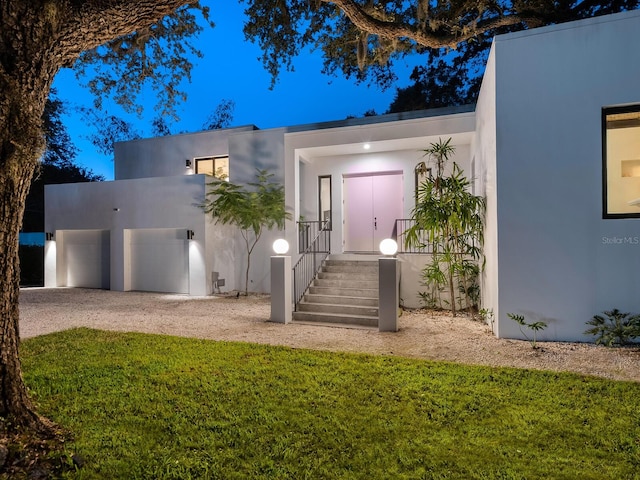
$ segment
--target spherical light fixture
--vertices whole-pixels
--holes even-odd
[[[379,248],[382,254],[387,256],[391,256],[396,254],[398,249],[397,242],[392,239],[388,238],[381,241]]]
[[[287,253],[289,249],[289,245],[287,241],[284,239],[277,239],[273,244],[273,251],[278,255],[283,255]]]

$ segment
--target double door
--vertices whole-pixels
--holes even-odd
[[[386,238],[393,237],[396,219],[403,218],[403,176],[401,172],[385,173],[378,174],[348,175],[343,176],[344,214],[344,252],[377,252],[381,241]]]

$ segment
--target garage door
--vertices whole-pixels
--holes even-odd
[[[174,293],[189,293],[188,264],[188,242],[185,229],[139,229],[130,231],[130,271],[131,279],[130,286],[131,290]]]
[[[106,230],[68,230],[63,232],[63,256],[66,266],[66,285],[71,287],[110,289],[110,233]]]

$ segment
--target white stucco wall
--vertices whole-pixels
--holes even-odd
[[[506,317],[508,312],[524,314],[528,321],[542,320],[550,325],[540,337],[553,340],[593,340],[582,334],[587,320],[606,309],[616,308],[640,313],[640,245],[607,240],[640,238],[640,221],[636,219],[602,219],[602,153],[601,107],[640,102],[640,50],[634,48],[640,28],[640,12],[636,11],[497,37],[494,44],[496,89],[497,171],[497,233],[498,243],[499,335],[503,337],[520,337],[517,325]]]
[[[473,141],[472,148],[475,166],[475,184],[477,188],[477,194],[485,197],[486,206],[484,240],[485,267],[481,277],[481,308],[491,311],[495,318],[499,317],[498,286],[499,271],[498,238],[498,232],[497,217],[498,213],[496,177],[496,103],[495,51],[492,47],[485,70],[481,90],[476,107],[476,133]]]
[[[129,290],[130,272],[126,257],[130,248],[131,230],[147,229],[174,230],[183,231],[186,239],[186,229],[194,230],[194,239],[189,242],[189,294],[194,295],[205,295],[210,292],[210,271],[212,266],[207,263],[205,252],[205,242],[208,220],[199,206],[204,198],[206,177],[202,175],[149,178],[108,182],[50,185],[45,188],[46,203],[45,218],[45,231],[56,233],[55,249],[49,247],[47,252],[54,252],[45,258],[45,286],[59,286],[61,279],[52,277],[55,262],[64,262],[63,253],[64,232],[92,230],[110,232],[110,288],[114,290]],[[63,271],[67,266],[58,264],[58,271]],[[225,267],[229,270],[233,268],[232,262]]]
[[[216,130],[143,139],[114,143],[114,180],[121,180],[139,178],[186,175],[193,174],[195,170],[186,168],[186,161],[201,157],[220,156],[229,154],[229,137],[242,132],[250,132],[255,130],[254,125],[236,128]]]

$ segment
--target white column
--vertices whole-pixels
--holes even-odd
[[[399,265],[397,259],[392,257],[379,258],[379,318],[378,323],[380,332],[396,332],[398,328],[399,290]]]
[[[292,279],[291,256],[271,256],[271,271],[270,275],[271,283],[271,315],[270,319],[272,322],[285,323],[289,323],[292,319],[292,286],[291,277]]]

